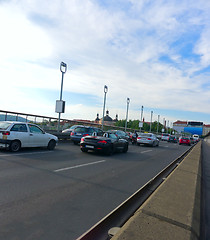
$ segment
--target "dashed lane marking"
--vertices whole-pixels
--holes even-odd
[[[101,163],[107,161],[105,160],[100,160],[102,161],[92,162],[88,163],[74,166],[70,167],[63,168],[55,170],[53,171],[56,172],[64,171],[68,170],[82,167],[91,165]]]

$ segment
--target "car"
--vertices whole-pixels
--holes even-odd
[[[125,132],[121,130],[109,130],[106,132],[114,133],[120,138],[126,139],[128,141],[130,138],[128,134],[128,133]]]
[[[90,135],[91,136],[94,132],[98,135],[101,136],[103,135],[103,131],[100,129],[95,127],[83,126],[81,127],[77,127],[74,129],[72,131],[70,135],[70,139],[72,140],[75,145],[79,144],[81,140],[82,137]]]
[[[190,141],[192,145],[193,144],[196,142],[193,137],[190,137]]]
[[[59,139],[55,136],[51,134],[47,133],[37,125],[30,123],[20,122],[4,121],[0,121],[0,147],[3,148],[8,148],[10,151],[15,152],[19,151],[21,148],[30,147],[46,147],[50,150],[53,150],[57,144],[58,140]]]
[[[197,142],[199,141],[199,135],[195,134],[193,136],[194,141]]]
[[[149,133],[143,133],[137,137],[137,145],[138,145],[142,144],[151,146],[156,147],[154,146],[159,146],[159,140],[155,134]]]
[[[171,135],[168,140],[168,142],[170,142],[177,143],[177,139],[176,136],[173,136]]]
[[[164,141],[168,141],[170,136],[170,134],[164,133],[163,133],[161,137],[161,140]]]
[[[81,138],[80,144],[80,148],[82,152],[87,152],[90,150],[96,152],[101,152],[108,155],[112,155],[114,152],[118,152],[120,151],[124,153],[126,153],[128,150],[128,142],[126,139],[120,138],[114,133],[112,132],[106,132],[102,135],[104,136],[86,136]]]
[[[185,145],[189,145],[190,146],[191,145],[190,138],[188,137],[183,136],[179,138],[179,145],[184,144]]]
[[[69,128],[62,131],[62,133],[71,133],[72,131],[73,130],[77,127],[85,127],[82,125],[74,125]]]

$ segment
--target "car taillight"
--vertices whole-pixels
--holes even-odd
[[[141,137],[137,137],[137,139],[141,139]]]
[[[70,135],[73,136],[74,134],[72,131]]]
[[[99,143],[106,144],[108,142],[104,140],[100,140],[100,141],[97,142]]]
[[[153,140],[151,138],[147,138],[147,140]]]
[[[2,132],[2,135],[10,135],[10,132],[8,131],[4,131],[6,132]]]
[[[84,134],[83,137],[88,136],[90,135],[88,134]]]
[[[79,142],[83,143],[84,142],[84,138],[81,138],[81,141]]]

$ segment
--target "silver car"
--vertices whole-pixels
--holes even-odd
[[[149,133],[143,133],[137,137],[137,145],[143,144],[145,145],[149,145],[155,147],[155,146],[159,146],[159,140],[155,134]]]

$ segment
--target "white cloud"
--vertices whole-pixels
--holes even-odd
[[[0,5],[0,26],[3,31],[0,41],[0,51],[1,55],[0,64],[1,68],[0,75],[0,82],[6,90],[12,93],[9,100],[2,105],[5,109],[34,112],[50,116],[54,115],[54,101],[52,106],[48,96],[41,96],[37,93],[40,89],[55,93],[60,91],[61,74],[58,69],[60,61],[68,62],[68,70],[64,77],[64,91],[85,94],[93,95],[98,99],[103,99],[103,85],[108,85],[107,107],[113,110],[113,116],[118,112],[121,117],[125,117],[126,98],[131,97],[130,116],[135,119],[139,117],[138,109],[143,105],[149,108],[182,110],[208,113],[209,103],[206,99],[210,89],[201,87],[208,84],[209,80],[205,75],[195,76],[197,72],[210,65],[209,26],[210,17],[207,13],[210,6],[206,1],[198,1],[189,6],[189,1],[144,1],[136,0],[124,1],[134,5],[126,10],[103,7],[98,1],[84,0],[47,1],[35,0],[23,0],[21,1],[10,1]],[[97,112],[103,110],[98,108],[103,100],[90,107],[82,104],[74,105],[67,102],[66,115],[75,118],[95,118]],[[194,27],[198,28],[197,39],[189,41],[194,45],[194,51],[200,61],[185,57],[176,47],[173,43],[181,40],[184,35],[191,31]],[[22,89],[34,89],[33,98],[29,99]],[[159,61],[160,56],[167,56],[172,62]],[[1,103],[6,98],[8,94],[4,93],[0,96]],[[196,97],[199,93],[199,101]]]

